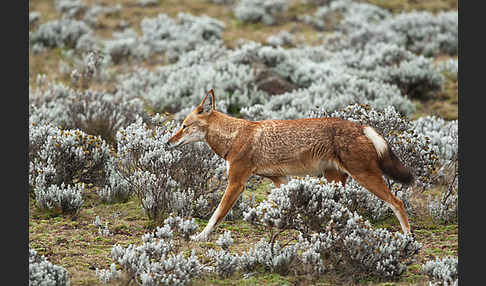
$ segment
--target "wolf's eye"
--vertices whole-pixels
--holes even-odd
[[[184,129],[188,126],[184,124],[182,127],[182,129]]]

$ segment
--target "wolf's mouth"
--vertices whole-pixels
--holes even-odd
[[[183,145],[183,141],[181,140],[179,141],[175,142],[177,143],[172,143],[168,141],[165,144],[167,150],[173,149],[182,145]]]

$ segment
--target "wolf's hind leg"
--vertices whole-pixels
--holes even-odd
[[[331,181],[337,182],[341,182],[341,183],[343,187],[345,186],[348,175],[346,173],[336,170],[326,170],[324,174],[324,176],[328,182],[333,182]]]

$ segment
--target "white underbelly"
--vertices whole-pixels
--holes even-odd
[[[335,170],[340,168],[334,161],[315,161],[317,162],[305,163],[300,162],[293,164],[284,164],[267,168],[262,168],[258,170],[257,174],[265,176],[307,176],[305,175],[314,176],[322,176],[326,170]]]

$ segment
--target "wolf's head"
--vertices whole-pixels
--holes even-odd
[[[206,94],[199,105],[183,120],[182,125],[178,130],[166,143],[169,148],[173,148],[185,145],[189,143],[204,141],[208,128],[208,124],[209,119],[215,110],[215,101],[213,88],[206,93]]]

